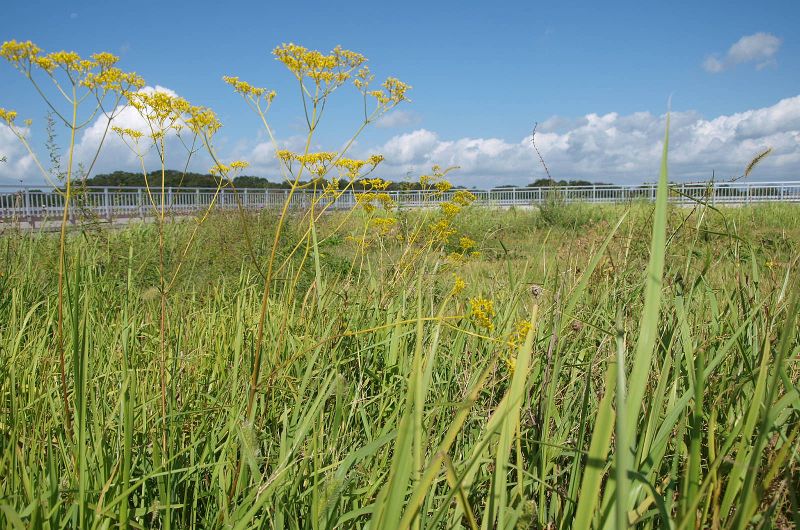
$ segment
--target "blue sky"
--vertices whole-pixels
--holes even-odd
[[[120,67],[140,73],[150,85],[165,87],[195,103],[214,107],[225,125],[217,141],[224,156],[252,158],[252,173],[274,176],[276,170],[259,145],[264,139],[257,120],[219,78],[230,74],[279,91],[272,116],[278,136],[289,145],[302,131],[298,92],[288,72],[269,55],[272,47],[287,41],[326,51],[338,44],[365,54],[378,78],[393,75],[413,85],[412,102],[359,139],[357,152],[385,152],[387,177],[421,172],[432,163],[461,165],[464,183],[484,186],[507,183],[522,184],[542,175],[528,143],[532,123],[540,122],[539,144],[555,177],[634,182],[652,180],[669,95],[675,115],[674,176],[687,179],[734,175],[761,147],[776,149],[759,170],[758,178],[800,179],[800,38],[796,29],[800,16],[799,2],[498,2],[260,2],[13,2],[5,8],[0,40],[31,40],[47,51],[66,49],[85,54],[105,50],[121,56]],[[6,64],[0,64],[0,105],[35,119],[32,138],[42,144],[44,108],[23,77]],[[352,129],[357,111],[353,97],[338,95],[317,140],[319,148],[336,149]],[[0,130],[0,147],[10,159],[0,167],[0,181],[18,180],[41,181],[24,162],[24,155]],[[128,164],[125,157],[113,156],[113,144],[97,169],[107,170]],[[196,169],[203,170],[204,159],[198,159]]]

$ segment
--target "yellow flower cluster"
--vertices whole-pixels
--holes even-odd
[[[221,163],[219,163],[210,168],[209,173],[215,176],[226,176],[231,170],[235,171],[239,171],[249,166],[249,163],[244,161],[239,160],[232,162],[228,165]]]
[[[449,219],[441,219],[430,226],[429,236],[433,241],[446,242],[456,231],[451,225]]]
[[[114,67],[104,68],[100,73],[88,72],[86,76],[80,83],[91,90],[99,89],[111,91],[126,92],[135,89],[141,89],[145,84],[143,78],[132,72],[124,72],[118,68]]]
[[[17,111],[8,110],[4,108],[0,108],[0,121],[6,122],[9,126],[13,124],[17,116]]]
[[[340,190],[340,178],[333,178],[329,180],[331,181],[326,182],[323,191],[323,195],[327,195],[334,196],[338,194]]]
[[[476,246],[476,242],[470,238],[466,236],[462,236],[459,241],[460,246],[463,251],[468,251]]]
[[[464,190],[459,190],[454,193],[452,198],[452,202],[460,206],[467,206],[476,200],[476,196],[472,193],[468,191]]]
[[[356,194],[356,202],[368,213],[373,212],[376,208],[374,202],[380,203],[384,209],[388,211],[395,208],[396,204],[389,194],[384,192],[380,193],[375,193],[371,191]]]
[[[477,326],[482,327],[490,331],[494,329],[494,324],[493,319],[496,315],[493,305],[493,301],[480,297],[472,297],[470,301],[471,316],[474,322]]]
[[[388,234],[397,222],[397,218],[379,218],[375,217],[370,221],[379,231],[383,235]]]
[[[39,54],[42,50],[30,41],[18,42],[15,40],[4,42],[0,49],[0,55],[7,60],[15,65],[19,65],[27,62],[28,66],[39,57]]]
[[[135,142],[139,140],[144,135],[141,131],[129,128],[125,128],[114,126],[111,129],[122,137],[127,137],[131,138]]]
[[[435,187],[439,193],[444,193],[448,191],[452,188],[452,184],[448,181],[447,180],[443,180],[443,181],[436,183]]]
[[[206,107],[192,105],[186,100],[163,91],[141,91],[124,93],[129,102],[151,126],[153,140],[163,138],[165,132],[170,129],[179,132],[186,126],[196,134],[204,134],[213,135],[221,126],[214,112]]]
[[[337,153],[333,152],[317,152],[319,153],[297,154],[294,157],[299,163],[311,172],[319,176],[324,176],[327,172],[330,165],[335,159],[337,157]]]
[[[316,50],[311,50],[289,42],[273,49],[273,55],[281,62],[300,80],[307,77],[312,80],[318,85],[324,85],[327,90],[340,86],[350,78],[352,70],[363,64],[367,60],[363,55],[337,46],[328,55]]]
[[[369,85],[374,79],[375,75],[371,74],[370,70],[368,66],[365,66],[358,70],[353,81],[354,86],[358,89],[364,94]]]
[[[511,334],[507,342],[509,349],[503,359],[511,375],[513,375],[516,367],[516,355],[517,351],[524,342],[531,327],[530,321],[526,320],[521,320],[516,323],[514,330]]]
[[[375,98],[378,102],[379,106],[387,110],[408,99],[405,93],[413,87],[393,77],[389,77],[382,85],[383,89],[366,92],[367,94]]]
[[[466,283],[464,279],[458,275],[454,274],[454,278],[452,290],[452,295],[457,295],[461,293],[466,287]]]
[[[456,167],[452,167],[442,170],[441,166],[437,165],[432,165],[432,174],[429,175],[425,174],[420,176],[419,181],[423,189],[426,189],[433,184],[439,193],[443,193],[450,190],[452,188],[452,184],[444,179],[445,176]]]
[[[45,55],[41,55],[42,50],[30,41],[20,42],[12,40],[3,44],[0,48],[0,55],[26,74],[30,74],[31,68],[35,66],[51,75],[58,68],[65,70],[72,81],[91,90],[120,91],[144,87],[144,82],[141,77],[133,73],[124,72],[114,66],[120,58],[110,53],[104,52],[93,54],[90,60],[81,58],[76,52],[68,51],[58,51]]]
[[[447,217],[451,218],[460,213],[461,207],[451,202],[444,202],[439,205],[443,214]]]
[[[335,166],[339,169],[341,174],[347,176],[351,179],[355,179],[360,174],[361,170],[367,163],[367,161],[354,159],[342,158],[336,161]]]
[[[220,163],[213,165],[209,170],[209,173],[214,176],[218,176],[225,175],[230,171],[230,166]]]
[[[374,190],[386,190],[392,182],[379,178],[373,178],[371,179],[364,179],[359,182],[364,188],[368,188]]]
[[[530,321],[526,320],[520,320],[515,325],[514,330],[509,338],[508,343],[509,347],[513,352],[520,347],[524,342],[531,327]]]
[[[228,76],[224,76],[223,81],[233,87],[234,91],[246,97],[257,99],[263,96],[267,102],[271,102],[276,96],[275,90],[269,91],[265,88],[256,87],[245,81],[240,80],[239,77]]]

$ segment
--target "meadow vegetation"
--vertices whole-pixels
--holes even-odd
[[[173,216],[163,198],[169,135],[190,135],[214,160],[219,189],[230,186],[247,163],[217,161],[212,139],[219,125],[210,110],[158,92],[142,91],[139,78],[116,70],[112,58],[101,54],[88,61],[62,52],[45,56],[31,44],[12,42],[0,52],[23,72],[66,73],[72,88],[114,93],[139,111],[152,130],[117,130],[143,162],[149,149],[157,153],[162,168],[153,175],[145,170],[154,221],[114,230],[87,224],[57,234],[5,230],[0,238],[0,512],[9,528],[501,528],[790,528],[800,524],[800,343],[798,337],[800,218],[796,204],[721,209],[702,204],[687,208],[668,205],[667,136],[656,202],[601,207],[552,203],[530,210],[490,210],[476,206],[469,191],[452,191],[447,169],[436,167],[418,180],[432,198],[431,208],[399,211],[385,192],[388,182],[372,175],[383,158],[349,159],[342,153],[308,151],[326,99],[350,80],[374,107],[364,112],[364,126],[406,99],[407,86],[392,77],[374,91],[362,56],[338,48],[326,55],[293,45],[278,47],[274,54],[300,82],[309,131],[305,152],[275,151],[291,191],[310,186],[320,197],[306,210],[202,212],[188,218]],[[272,135],[266,115],[275,93],[226,77]],[[358,206],[346,212],[329,210],[344,190],[358,190]],[[67,204],[73,199],[70,171],[62,188]],[[81,123],[65,119],[73,138]],[[1,117],[10,125],[17,116],[4,109]]]

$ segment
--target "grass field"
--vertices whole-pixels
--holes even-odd
[[[463,209],[452,224],[457,233],[437,246],[411,246],[412,233],[436,212],[399,212],[397,221],[368,242],[366,213],[323,215],[310,236],[300,213],[289,218],[280,237],[269,296],[264,296],[264,270],[275,234],[275,213],[211,215],[187,247],[195,223],[191,219],[163,225],[163,254],[156,224],[77,231],[68,236],[63,325],[65,367],[62,380],[58,341],[58,236],[8,231],[0,238],[0,505],[7,527],[14,528],[497,528],[793,528],[800,524],[800,345],[797,334],[800,210],[792,205],[768,205],[721,210],[642,205],[610,207],[550,205],[539,211]]]

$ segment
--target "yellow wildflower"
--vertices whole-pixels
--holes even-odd
[[[244,96],[253,99],[261,98],[263,96],[270,103],[276,96],[276,91],[269,91],[265,88],[256,87],[245,81],[240,80],[239,77],[229,76],[224,76],[223,81],[233,87],[234,91]]]
[[[476,200],[476,196],[472,193],[468,191],[464,190],[458,190],[453,194],[452,202],[461,206],[466,206],[470,204]]]
[[[494,329],[493,319],[496,315],[493,305],[493,301],[480,297],[474,297],[469,300],[472,319],[477,326],[482,327],[490,331]]]
[[[452,188],[452,184],[448,181],[444,180],[443,181],[436,183],[436,188],[439,193],[443,193],[448,191]]]
[[[219,163],[210,168],[209,173],[215,176],[226,175],[230,171],[231,167],[225,164]]]
[[[448,217],[452,217],[456,215],[460,212],[461,208],[457,205],[451,202],[446,202],[439,204],[443,214]]]
[[[443,219],[431,225],[430,230],[430,234],[433,241],[439,241],[443,242],[445,241],[456,232],[447,219]]]
[[[30,41],[18,42],[15,40],[4,42],[0,49],[0,55],[8,61],[17,65],[24,62],[32,62],[38,56],[41,51],[41,49]]]
[[[0,107],[0,121],[5,121],[10,127],[15,120],[17,116],[17,111],[8,110]]]
[[[143,132],[133,129],[129,128],[125,128],[114,126],[111,129],[122,137],[129,137],[135,141],[139,139],[143,136]]]
[[[454,274],[454,279],[452,291],[452,295],[457,295],[461,293],[466,287],[466,283],[463,278],[459,276]]]
[[[384,235],[388,234],[397,222],[397,218],[376,218],[371,219],[371,223],[376,226],[381,234]]]

